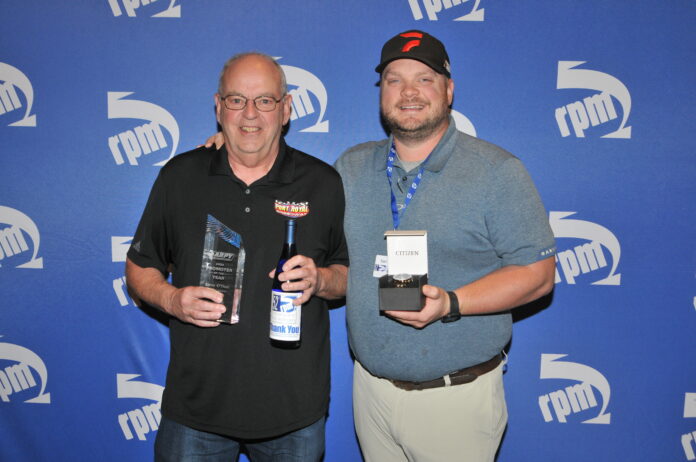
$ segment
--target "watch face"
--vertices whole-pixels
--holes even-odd
[[[413,281],[412,276],[409,274],[405,273],[401,273],[392,276],[394,284],[395,287],[400,288],[408,287]]]
[[[451,313],[441,318],[441,320],[444,324],[445,323],[456,321],[460,319],[461,317],[461,315],[456,313]]]

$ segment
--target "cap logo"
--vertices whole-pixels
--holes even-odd
[[[408,52],[413,48],[418,46],[421,44],[421,40],[409,40],[402,48],[401,52]],[[400,34],[401,37],[410,38],[416,38],[421,39],[423,36],[423,34],[418,32],[409,32]]]

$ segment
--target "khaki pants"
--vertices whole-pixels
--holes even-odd
[[[353,387],[354,415],[356,430],[366,462],[484,462],[493,461],[507,422],[507,410],[504,395],[502,376],[503,362],[492,371],[467,384],[423,390],[405,391],[396,387],[388,380],[374,377],[355,360]]]

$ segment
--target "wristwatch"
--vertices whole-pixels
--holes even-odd
[[[442,323],[447,323],[456,321],[461,318],[461,314],[459,311],[459,304],[457,296],[454,291],[448,291],[447,294],[449,296],[450,304],[450,313],[441,318]]]
[[[396,274],[393,277],[394,286],[398,288],[403,288],[408,287],[412,284],[413,280],[412,275],[404,273]]]

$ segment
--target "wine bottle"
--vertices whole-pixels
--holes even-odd
[[[272,345],[281,348],[299,348],[301,338],[301,305],[297,306],[292,302],[301,296],[303,292],[288,292],[281,289],[282,283],[278,278],[286,261],[297,254],[295,242],[295,235],[296,221],[289,218],[286,222],[285,240],[276,269],[272,287],[270,319],[270,340]]]

